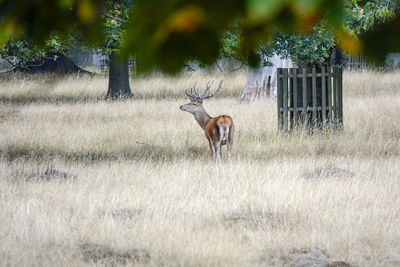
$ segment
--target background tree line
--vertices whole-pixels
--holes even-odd
[[[128,58],[135,56],[137,71],[144,72],[156,68],[169,73],[179,72],[189,60],[195,60],[205,65],[213,64],[219,58],[232,57],[252,66],[259,66],[264,57],[275,53],[304,63],[321,65],[326,64],[334,48],[338,47],[343,51],[350,53],[365,52],[367,56],[378,61],[383,59],[387,52],[394,51],[400,47],[400,22],[398,1],[322,0],[314,1],[296,0],[222,0],[217,2],[209,0],[170,1],[160,0],[149,1],[141,0],[60,0],[56,1],[0,0],[0,56],[11,62],[11,58],[17,58],[16,68],[20,70],[29,70],[30,65],[39,65],[46,59],[51,62],[55,62],[74,48],[84,47],[98,50],[109,57],[110,64],[108,97],[130,96]]]

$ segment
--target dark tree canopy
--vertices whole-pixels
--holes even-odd
[[[197,60],[205,64],[213,63],[224,49],[221,41],[228,31],[234,29],[240,35],[231,42],[237,42],[236,54],[246,59],[250,65],[255,65],[260,61],[257,52],[262,44],[266,43],[277,32],[306,34],[322,24],[330,31],[339,45],[350,52],[357,53],[363,48],[368,53],[379,56],[389,50],[397,50],[400,46],[400,26],[398,16],[398,1],[390,0],[381,1],[373,0],[366,1],[350,0],[209,0],[139,0],[133,1],[113,0],[45,0],[41,1],[21,0],[0,0],[0,44],[12,39],[20,38],[24,34],[41,47],[55,34],[61,39],[68,39],[72,33],[79,35],[85,42],[99,46],[104,45],[105,31],[124,25],[124,30],[119,32],[115,38],[121,46],[119,53],[122,57],[134,56],[138,58],[138,67],[144,71],[157,67],[172,72],[180,70],[187,60]],[[111,4],[129,3],[123,11],[123,18],[119,17],[121,10],[117,10],[111,14],[107,13]],[[355,18],[360,17],[360,20],[346,21],[350,9]],[[381,23],[385,25],[374,30],[375,26]],[[380,46],[379,51],[370,48]]]

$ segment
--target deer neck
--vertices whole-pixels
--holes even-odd
[[[204,131],[207,124],[212,118],[206,111],[202,106],[201,110],[193,114],[195,119],[199,124]]]

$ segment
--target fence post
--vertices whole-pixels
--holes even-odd
[[[316,69],[314,65],[312,68],[312,122],[314,127],[318,126],[317,125],[317,98],[316,81]]]
[[[338,101],[337,100],[338,107],[338,127],[341,128],[343,127],[343,94],[342,89],[343,91],[342,84],[342,78],[343,72],[341,68],[337,68],[338,75],[337,79],[337,83],[338,83],[337,87],[338,93],[337,91]]]
[[[288,130],[288,70],[289,69],[285,68],[283,70],[283,117],[284,129],[286,133]]]
[[[326,123],[326,76],[325,67],[323,67],[322,66],[321,71],[322,93],[322,109],[321,107],[322,113],[322,124],[325,125]]]
[[[308,114],[307,109],[308,105],[307,100],[307,88],[306,77],[307,75],[306,68],[303,68],[302,81],[302,94],[303,98],[302,102],[303,106],[303,121],[304,127],[306,127],[308,119]]]
[[[293,78],[293,98],[292,96],[293,102],[293,112],[294,116],[293,120],[292,125],[295,125],[296,128],[298,125],[298,110],[297,112],[298,105],[297,100],[298,102],[297,95],[297,89],[298,91],[297,84],[297,68],[292,68]]]
[[[334,120],[333,119],[335,129],[338,125],[338,112],[337,103],[338,101],[337,94],[338,96],[337,91],[338,74],[337,69],[335,66],[333,69],[333,102]]]
[[[283,97],[282,93],[283,89],[283,78],[281,77],[283,69],[282,68],[278,68],[277,71],[277,78],[278,76],[277,85],[277,105],[278,125],[278,129],[282,130],[283,128],[282,115],[283,101]]]
[[[294,114],[292,110],[293,110],[293,100],[294,102],[293,96],[293,74],[293,68],[289,68],[288,71],[289,90],[288,94],[289,102],[288,107],[289,107],[288,111],[289,115],[289,123],[288,127],[289,129],[293,129],[293,124]],[[290,78],[291,76],[292,78]]]
[[[332,105],[332,68],[330,67],[328,67],[328,119],[329,123],[332,123],[332,112],[333,114]]]

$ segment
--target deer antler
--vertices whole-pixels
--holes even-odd
[[[191,100],[196,99],[200,99],[201,97],[199,93],[197,91],[195,87],[196,87],[197,83],[197,80],[194,85],[190,90],[190,94],[187,89],[186,91],[185,89],[185,93]]]
[[[210,98],[215,96],[222,88],[223,80],[221,80],[217,89],[212,95],[211,92],[211,87],[214,81],[208,81],[206,88],[206,89],[202,95],[199,94],[195,87],[197,83],[196,81],[194,85],[190,90],[190,92],[189,93],[186,89],[185,91],[186,95],[191,99],[200,99],[202,100]]]
[[[217,89],[218,90],[215,90],[214,94],[211,94],[211,85],[215,82],[213,81],[209,81],[208,80],[206,89],[202,95],[196,90],[196,86],[197,82],[195,82],[193,87],[191,88],[189,93],[188,90],[185,90],[185,94],[191,99],[205,99],[213,97],[222,89],[222,86],[223,80],[221,80]]]
[[[222,88],[223,80],[221,80],[217,89],[212,95],[211,92],[211,86],[213,83],[213,81],[207,83],[207,87],[205,91],[201,97],[201,99],[207,99],[215,96]]]

